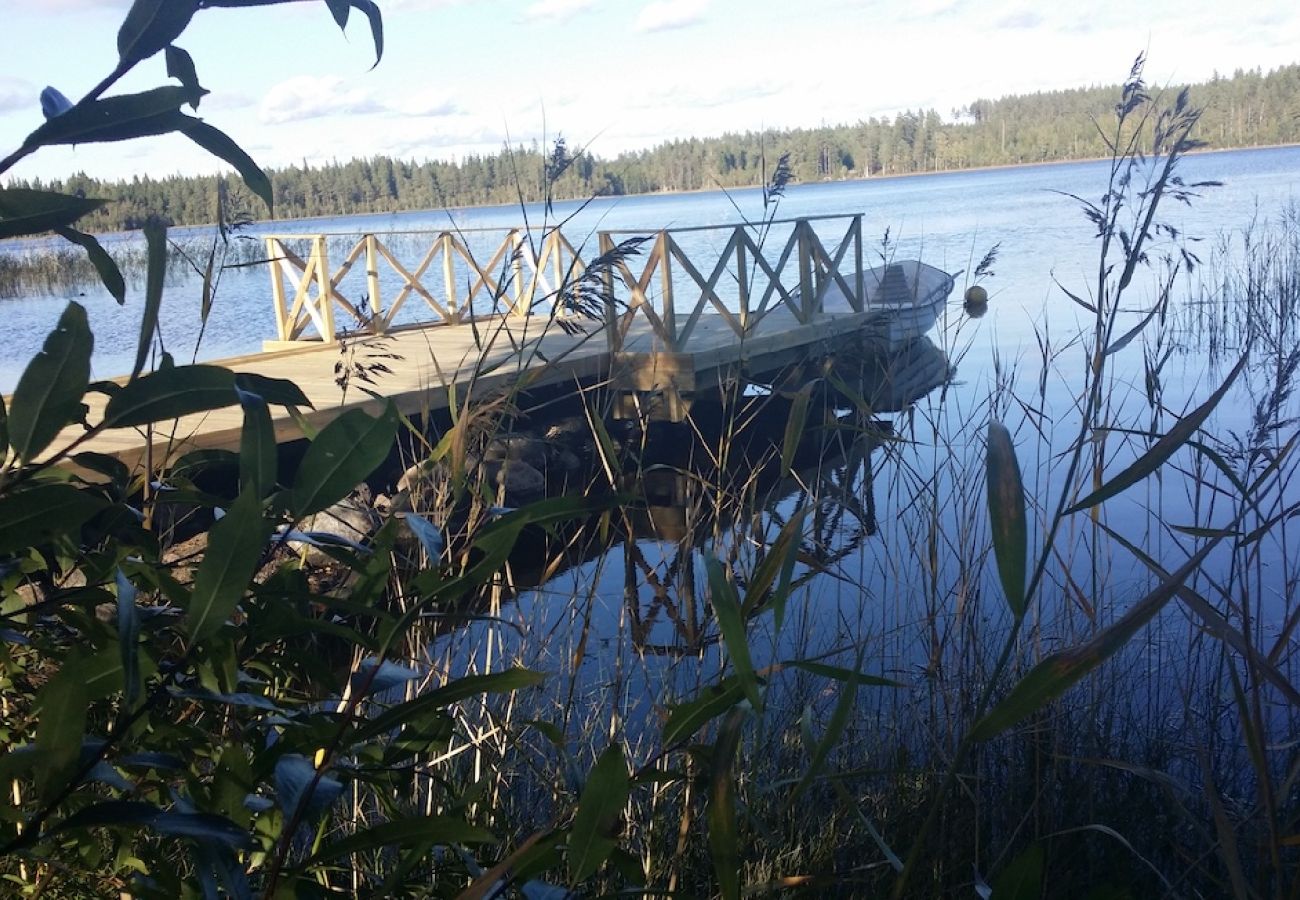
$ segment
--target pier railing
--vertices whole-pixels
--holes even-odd
[[[820,317],[825,297],[831,290],[856,311],[865,311],[862,215],[814,217],[732,225],[641,231],[601,231],[574,245],[560,230],[549,230],[536,240],[521,229],[353,234],[273,235],[266,237],[279,342],[334,341],[348,334],[381,334],[403,325],[453,325],[493,316],[598,316],[593,327],[603,329],[610,351],[622,350],[637,323],[650,330],[656,351],[682,352],[705,314],[716,314],[742,340],[765,317],[782,309],[804,324]],[[605,311],[572,302],[577,295],[599,298]],[[641,237],[636,255],[621,251],[632,237]]]

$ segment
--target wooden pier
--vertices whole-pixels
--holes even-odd
[[[683,418],[695,393],[831,352],[860,337],[878,316],[865,306],[861,215],[651,232],[600,232],[579,246],[557,229],[532,240],[521,230],[388,235],[277,235],[266,238],[278,332],[262,353],[211,362],[217,366],[295,381],[315,408],[302,411],[315,428],[353,407],[375,411],[389,398],[405,415],[425,415],[525,380],[529,388],[602,385],[615,392],[622,414]],[[183,418],[165,434],[122,429],[105,433],[83,448],[115,456],[131,465],[200,448],[238,449],[243,414],[238,406]],[[274,428],[281,442],[303,437],[300,423],[277,409]],[[821,302],[831,284],[852,308],[828,313]],[[341,372],[371,371],[373,380],[339,386]],[[53,444],[59,448],[77,433],[71,428]]]

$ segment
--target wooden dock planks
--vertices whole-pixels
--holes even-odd
[[[377,411],[383,403],[359,391],[356,380],[345,394],[337,382],[336,364],[382,362],[392,371],[365,385],[390,399],[408,416],[447,408],[450,385],[461,401],[471,389],[479,397],[516,383],[526,371],[531,386],[608,383],[617,390],[685,393],[714,386],[736,375],[742,365],[752,373],[774,370],[857,334],[870,317],[861,313],[823,314],[812,324],[802,324],[786,309],[775,309],[763,317],[742,341],[721,315],[700,315],[687,352],[667,353],[644,317],[633,321],[622,351],[611,355],[603,323],[588,323],[587,333],[570,334],[541,316],[502,317],[469,324],[411,328],[334,343],[209,361],[232,370],[291,380],[300,387],[315,409],[304,411],[307,421],[318,428],[350,408]],[[233,407],[185,417],[149,435],[136,428],[107,430],[77,449],[110,455],[135,468],[149,457],[152,464],[201,447],[238,450],[242,420],[241,407]],[[284,409],[271,408],[278,441],[285,442],[303,437],[299,424]],[[55,452],[85,434],[78,425],[64,430],[51,446]],[[88,395],[91,423],[100,420],[106,398],[100,394]]]

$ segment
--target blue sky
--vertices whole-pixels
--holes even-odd
[[[376,69],[364,17],[356,16],[344,37],[321,2],[255,9],[202,11],[179,43],[194,56],[202,83],[212,91],[198,114],[236,139],[265,166],[383,154],[406,158],[451,158],[560,134],[605,156],[679,137],[758,128],[844,123],[923,107],[946,114],[976,98],[1119,81],[1136,53],[1146,50],[1151,82],[1200,80],[1241,67],[1271,67],[1300,61],[1300,17],[1290,0],[1145,0],[1095,0],[1054,4],[1025,0],[401,0],[378,0],[385,15],[387,50]],[[38,92],[50,84],[75,100],[96,83],[115,63],[115,34],[130,0],[0,0],[5,52],[0,67],[0,151],[7,152],[41,121]],[[17,177],[49,177],[80,171],[102,177],[212,171],[220,165],[182,138],[166,137],[139,142],[44,150],[12,170]],[[167,82],[161,56],[142,65],[119,89],[143,89]]]

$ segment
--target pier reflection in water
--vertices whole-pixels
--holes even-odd
[[[552,542],[543,558],[519,559],[513,571],[514,590],[547,592],[567,574],[586,581],[591,567],[610,615],[620,569],[624,634],[637,654],[677,657],[698,654],[719,640],[704,584],[704,553],[714,554],[732,569],[741,598],[748,596],[746,579],[792,516],[803,514],[802,538],[791,588],[798,590],[814,579],[829,579],[861,589],[850,574],[858,567],[846,564],[877,531],[873,481],[873,455],[894,438],[893,422],[881,414],[904,412],[911,403],[949,382],[953,374],[945,353],[924,336],[899,345],[875,344],[850,357],[818,360],[784,372],[769,385],[751,384],[730,400],[697,401],[687,423],[648,425],[635,463],[624,473],[620,487],[635,501],[591,524],[584,534]],[[597,633],[611,634],[620,629],[595,623]]]

